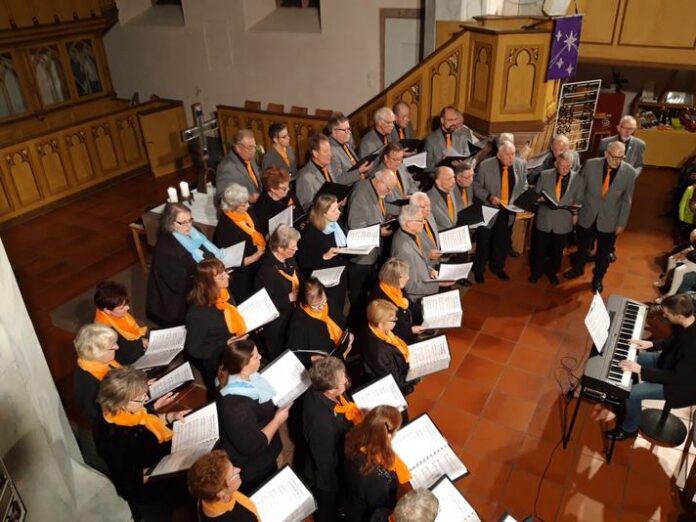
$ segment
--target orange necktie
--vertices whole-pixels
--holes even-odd
[[[398,129],[398,131],[399,139],[401,140],[405,139],[405,137],[404,128],[403,130],[400,126]]]
[[[324,177],[327,182],[331,182],[332,181],[327,167],[323,167],[321,170]]]
[[[286,150],[284,149],[276,149],[276,150],[283,160],[285,164],[289,167],[290,167],[290,163],[288,155]]]
[[[402,197],[406,195],[405,192],[404,187],[402,182],[400,173],[399,173],[397,169],[396,176],[398,183],[400,192],[402,196]]]
[[[461,198],[464,208],[468,207],[469,197],[468,199],[468,194],[466,190],[467,189],[462,189],[461,192]]]
[[[419,236],[415,235],[414,237],[413,235],[416,244],[419,250],[422,252],[422,248],[420,238]]]
[[[501,200],[504,205],[507,205],[509,202],[509,184],[508,167],[503,165],[502,169],[501,192]]]
[[[557,201],[560,201],[561,197],[562,187],[562,183],[563,177],[561,176],[557,176],[555,191]]]
[[[452,147],[452,142],[451,133],[445,133],[446,145],[446,146],[448,149]]]
[[[352,163],[355,164],[357,161],[347,144],[343,144],[342,146],[346,154],[349,158]]]
[[[605,197],[609,190],[610,182],[611,181],[610,176],[610,172],[611,170],[608,166],[606,173],[602,186],[602,197]]]
[[[384,216],[385,214],[385,205],[384,200],[382,197],[378,197],[378,200],[382,215]]]
[[[427,219],[424,221],[425,229],[425,230],[428,236],[434,245],[437,245],[437,243],[430,225]]]
[[[245,161],[245,163],[248,174],[256,188],[258,191],[259,185],[257,179],[250,161]]]
[[[382,140],[384,145],[387,145],[388,143],[388,139],[386,135],[382,135]]]
[[[455,212],[452,195],[448,193],[447,196],[447,201],[448,213],[450,220],[450,221],[454,222],[455,214]]]

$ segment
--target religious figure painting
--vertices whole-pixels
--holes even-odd
[[[102,87],[99,75],[94,51],[89,40],[81,40],[67,44],[67,47],[73,77],[78,94],[81,97],[97,93],[102,91]]]
[[[35,76],[42,103],[46,106],[53,105],[65,101],[68,97],[68,93],[64,73],[57,48],[53,46],[32,50],[31,55]]]
[[[26,111],[26,106],[22,94],[19,81],[12,62],[12,56],[8,53],[4,53],[0,55],[0,118],[16,114],[20,114]]]

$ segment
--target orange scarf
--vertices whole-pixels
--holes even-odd
[[[410,481],[411,475],[406,465],[400,458],[398,455],[394,454],[394,462],[389,466],[387,466],[382,463],[378,461],[377,463],[381,466],[389,471],[395,472],[397,479],[400,484],[404,484]],[[365,448],[361,446],[360,450],[364,453],[366,453]]]
[[[162,443],[173,439],[173,433],[157,415],[149,414],[144,407],[137,412],[133,413],[122,410],[117,413],[112,413],[105,411],[103,413],[104,418],[107,422],[121,426],[132,427],[142,425],[156,437],[159,443]]]
[[[385,333],[369,324],[370,329],[375,336],[381,340],[395,347],[401,353],[404,358],[406,362],[409,362],[410,355],[408,346],[402,339],[397,336],[392,332]]]
[[[254,222],[248,212],[244,212],[242,213],[234,211],[226,211],[225,215],[231,220],[252,239],[252,243],[259,249],[264,249],[266,246],[266,241],[262,234],[258,232],[255,228]]]
[[[274,147],[276,151],[282,159],[287,166],[290,167],[290,163],[286,148],[276,148]]]
[[[278,272],[282,277],[291,282],[292,288],[291,292],[295,293],[299,291],[299,279],[295,270],[291,276],[286,274],[283,270],[277,269]]]
[[[337,397],[339,404],[334,407],[333,411],[337,414],[343,414],[347,420],[351,422],[355,427],[362,422],[364,417],[360,408],[353,402],[346,400],[342,394]]]
[[[227,288],[222,288],[215,302],[215,307],[219,310],[223,311],[224,317],[228,330],[231,334],[238,335],[244,334],[247,330],[245,321],[235,306],[234,306],[228,302],[230,295]]]
[[[97,361],[89,361],[78,357],[77,362],[78,366],[83,370],[89,373],[99,381],[103,380],[104,376],[113,368],[122,368],[121,364],[114,360],[109,363],[104,363]]]
[[[96,309],[94,322],[103,324],[113,328],[123,337],[129,341],[134,341],[144,336],[147,331],[147,327],[143,326],[144,327],[139,326],[135,319],[128,313],[123,317],[119,318],[113,317],[100,309]]]
[[[394,287],[383,282],[379,282],[379,287],[396,306],[403,309],[408,309],[409,302],[407,298],[403,296],[403,292],[400,288]]]
[[[242,506],[253,513],[258,521],[260,522],[261,519],[255,504],[245,495],[237,491],[232,494],[231,500],[227,502],[219,501],[210,501],[202,500],[201,503],[206,516],[214,518],[233,510],[237,502]]]
[[[313,318],[324,322],[328,331],[329,335],[335,346],[337,346],[342,336],[343,331],[329,315],[329,306],[327,302],[323,307],[321,311],[316,311],[309,307],[310,306],[301,305],[302,310],[308,315]]]

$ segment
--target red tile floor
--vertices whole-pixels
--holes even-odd
[[[680,467],[682,450],[653,447],[644,439],[619,443],[611,465],[603,457],[604,444],[601,433],[610,414],[599,406],[583,403],[568,450],[557,447],[561,436],[560,386],[567,388],[570,379],[561,364],[571,365],[576,376],[581,375],[590,344],[582,321],[590,299],[589,277],[552,287],[544,280],[535,285],[527,283],[527,260],[523,257],[510,259],[508,266],[513,281],[502,282],[488,276],[485,284],[472,287],[464,297],[464,325],[448,332],[453,356],[450,369],[426,378],[409,399],[411,416],[428,411],[472,473],[456,483],[486,521],[495,520],[506,510],[519,519],[534,513],[542,521],[675,521],[681,510],[677,495],[687,473],[687,466]],[[175,177],[154,179],[144,175],[122,182],[25,223],[7,228],[1,233],[50,366],[69,414],[73,413],[71,395],[73,356],[70,334],[50,325],[48,311],[136,261],[127,224],[139,216],[146,206],[158,203]],[[605,296],[615,293],[638,300],[655,299],[651,284],[659,270],[654,257],[672,247],[669,220],[657,217],[669,207],[669,191],[676,181],[675,171],[646,169],[638,182],[629,229],[618,239],[617,260],[605,278]]]

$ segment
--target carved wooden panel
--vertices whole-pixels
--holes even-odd
[[[140,131],[134,114],[130,114],[123,118],[116,118],[116,125],[119,141],[123,150],[123,156],[127,165],[137,163],[143,160],[143,153],[141,143]]]
[[[31,162],[28,148],[23,147],[19,149],[5,153],[3,160],[6,166],[20,205],[25,206],[40,200],[42,196],[39,187],[35,173],[35,170]]]
[[[521,48],[508,47],[505,54],[506,58],[503,75],[504,80],[501,113],[522,113],[533,112],[536,100],[537,89],[536,80],[540,51],[539,47],[530,46]]]
[[[457,106],[459,95],[459,67],[461,56],[460,50],[456,50],[432,68],[430,72],[431,92],[431,100],[430,115],[433,116],[439,113],[441,109],[449,105]]]
[[[622,45],[643,46],[663,48],[672,48],[693,49],[696,41],[696,3],[691,0],[661,0],[657,2],[653,0],[627,0],[624,13],[619,42]]]
[[[6,214],[12,210],[12,206],[10,200],[6,187],[4,179],[0,179],[0,215]]]
[[[69,133],[64,137],[72,170],[75,177],[78,183],[82,183],[92,179],[95,175],[92,165],[89,152],[87,147],[85,131],[82,129]]]
[[[220,126],[221,138],[225,152],[228,152],[231,148],[232,139],[236,132],[242,128],[240,117],[238,114],[225,114],[218,108],[218,117],[220,118],[221,122]]]
[[[104,122],[91,127],[92,138],[93,138],[98,161],[100,166],[101,174],[105,175],[117,170],[119,166],[116,154],[113,138],[111,134],[111,127],[108,122]]]
[[[267,134],[262,119],[257,117],[248,117],[246,120],[246,125],[244,126],[252,131],[257,144],[265,145]]]
[[[491,82],[493,51],[492,45],[483,42],[475,41],[473,46],[471,74],[471,83],[469,103],[470,106],[484,110],[487,108],[489,101],[489,93]]]
[[[61,154],[58,139],[54,137],[46,141],[36,143],[36,149],[37,153],[50,194],[60,193],[68,188],[68,181],[65,168]]]

